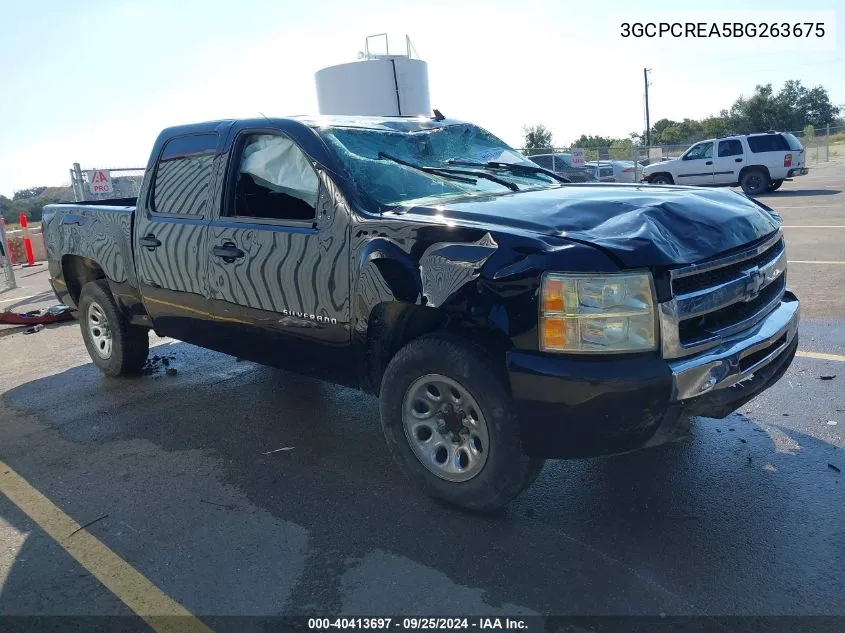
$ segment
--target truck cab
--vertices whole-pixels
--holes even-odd
[[[83,341],[94,363],[108,376],[139,375],[149,353],[149,331],[235,356],[364,390],[379,398],[381,423],[389,451],[412,479],[431,495],[462,507],[486,511],[501,507],[531,484],[547,458],[607,456],[686,438],[692,415],[725,416],[780,379],[798,348],[799,301],[786,287],[786,251],[777,215],[764,205],[734,192],[634,184],[576,184],[534,163],[485,130],[472,124],[439,117],[293,117],[218,121],[167,128],[155,141],[138,198],[45,206],[43,221],[52,285],[59,299],[77,311]]]

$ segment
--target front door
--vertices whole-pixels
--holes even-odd
[[[683,185],[712,185],[714,181],[713,172],[713,141],[707,141],[695,145],[682,156],[677,174],[676,184]]]
[[[718,141],[717,153],[714,163],[714,184],[735,184],[739,182],[739,173],[744,164],[744,155],[742,143],[739,139],[726,139]]]
[[[174,137],[167,142],[161,150],[148,186],[139,198],[133,235],[138,280],[145,307],[158,333],[198,344],[205,344],[212,328],[210,304],[207,295],[207,240],[213,168],[218,140],[218,133],[209,132]]]
[[[228,167],[226,185],[220,215],[211,224],[209,236],[209,286],[215,318],[224,334],[215,347],[241,357],[341,382],[348,382],[352,376],[350,342],[349,265],[349,216],[337,210],[328,191],[328,180],[318,174],[310,159],[290,137],[277,130],[240,129],[237,133]]]

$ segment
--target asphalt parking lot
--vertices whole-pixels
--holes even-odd
[[[781,382],[725,420],[696,419],[692,441],[613,458],[548,463],[534,487],[500,513],[482,517],[444,507],[423,496],[399,474],[387,454],[379,426],[377,400],[362,394],[154,336],[152,355],[165,358],[177,375],[166,375],[162,361],[146,376],[129,380],[107,379],[90,363],[75,322],[54,325],[30,336],[15,328],[0,328],[0,467],[0,477],[16,477],[18,497],[42,514],[33,519],[5,494],[0,494],[0,615],[126,615],[140,603],[161,614],[183,607],[213,628],[215,616],[336,615],[845,615],[845,380],[845,163],[824,164],[761,199],[781,213],[788,245],[789,284],[802,300],[799,355]],[[43,267],[17,270],[20,289],[0,295],[0,309],[50,304]],[[87,528],[72,536],[60,514]]]

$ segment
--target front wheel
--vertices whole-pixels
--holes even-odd
[[[424,337],[411,342],[397,353],[387,367],[381,387],[381,423],[390,452],[403,469],[433,497],[471,510],[491,511],[501,507],[517,496],[534,481],[542,468],[544,460],[529,457],[522,451],[518,421],[514,412],[507,382],[483,350],[456,337],[441,334]]]
[[[669,185],[674,184],[672,177],[667,174],[658,174],[649,179],[650,184],[661,185]]]
[[[780,188],[784,181],[783,179],[777,179],[779,180],[774,180],[770,183],[769,187],[769,191],[774,191]]]
[[[138,373],[145,364],[149,350],[148,331],[144,328],[130,324],[119,309],[104,279],[86,283],[80,294],[78,315],[84,342],[92,360],[105,375],[112,376]]]

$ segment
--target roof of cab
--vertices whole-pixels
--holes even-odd
[[[323,127],[341,127],[388,131],[411,132],[436,129],[466,123],[455,119],[444,119],[438,120],[428,117],[421,116],[411,117],[389,116],[351,116],[329,115],[288,117],[314,128]]]
[[[295,122],[312,128],[333,127],[355,128],[362,129],[410,133],[428,130],[433,130],[455,125],[466,124],[466,122],[454,119],[448,119],[436,120],[428,117],[370,116],[308,115],[299,115],[287,117],[269,117],[237,120],[241,122],[247,122],[257,124]],[[161,134],[168,137],[183,134],[199,133],[216,131],[220,126],[229,125],[237,121],[230,119],[215,120],[168,127]]]

